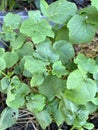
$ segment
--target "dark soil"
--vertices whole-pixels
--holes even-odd
[[[98,117],[93,118],[95,119],[91,119],[91,121],[94,125],[96,130],[97,128],[98,130]]]
[[[6,101],[6,95],[5,95],[1,93],[0,94],[0,100],[1,98],[0,103],[0,113],[3,111],[6,106],[5,99]]]

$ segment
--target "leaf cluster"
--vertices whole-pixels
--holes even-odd
[[[7,52],[4,48],[0,48],[0,92],[7,94],[6,103],[8,107],[2,112],[0,120],[0,129],[4,130],[9,127],[17,121],[18,115],[18,108],[26,108],[34,114],[37,120],[43,129],[44,129],[54,120],[59,127],[64,121],[69,125],[72,125],[72,130],[75,128],[79,130],[88,129],[93,129],[94,125],[88,122],[89,115],[96,111],[98,106],[98,64],[96,60],[85,56],[84,54],[79,54],[75,57],[74,44],[89,43],[93,39],[98,26],[97,18],[98,12],[95,2],[92,0],[92,6],[90,6],[80,10],[77,10],[76,4],[63,0],[59,0],[49,5],[43,0],[41,0],[41,11],[28,11],[29,18],[23,21],[22,21],[20,16],[16,14],[8,13],[4,18],[4,23],[1,30],[0,35],[1,40],[9,43]],[[14,120],[11,118],[14,112]],[[11,119],[9,123],[9,121],[10,115]]]

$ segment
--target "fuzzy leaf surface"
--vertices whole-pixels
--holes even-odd
[[[12,79],[10,84],[10,88],[8,89],[6,102],[8,106],[14,108],[18,108],[24,105],[25,101],[25,97],[30,91],[29,87],[24,83],[20,81],[18,77],[16,76],[15,75]]]
[[[38,122],[41,126],[43,129],[44,129],[51,124],[52,120],[52,119],[50,115],[47,110],[44,110],[40,112],[35,114],[35,116]]]
[[[83,54],[79,54],[74,61],[78,66],[78,68],[82,71],[88,72],[92,74],[97,73],[98,71],[98,67],[94,59],[88,58],[84,55]]]
[[[49,75],[51,76],[49,76],[44,80],[43,84],[41,84],[38,88],[40,93],[46,96],[49,101],[51,101],[55,96],[59,96],[60,94],[60,92],[64,91],[64,90],[66,86],[66,81],[60,79],[55,76]]]
[[[69,37],[71,42],[76,44],[83,43],[87,43],[91,41],[94,37],[96,29],[95,25],[94,24],[86,23],[86,16],[84,15],[80,15],[76,14],[78,15],[74,15],[69,21],[67,25],[67,26],[69,29]]]
[[[43,74],[37,73],[35,73],[32,78],[30,82],[31,87],[33,87],[38,86],[42,84],[45,78]]]
[[[43,42],[39,44],[38,44],[37,48],[34,54],[34,58],[35,56],[36,58],[46,62],[54,63],[55,61],[59,59],[59,56],[55,50],[52,46],[51,41],[47,40]]]
[[[45,40],[47,36],[50,37],[52,37],[53,39],[54,35],[54,31],[53,33],[52,28],[50,24],[44,19],[43,19],[39,21],[35,21],[31,19],[28,19],[24,21],[21,26],[20,31],[22,33],[26,35],[27,36],[31,37],[33,42],[35,43],[39,43]]]
[[[59,100],[57,99],[52,100],[54,101],[49,102],[47,106],[47,110],[48,110],[51,116],[51,113],[54,120],[57,124],[59,127],[60,123],[61,125],[64,120],[64,118],[59,108]]]
[[[57,1],[49,5],[49,7],[47,9],[47,15],[50,20],[54,22],[59,24],[63,24],[69,20],[77,11],[77,9],[75,5],[75,4],[72,3],[65,0],[60,0],[58,1]]]
[[[91,5],[95,7],[96,7],[97,11],[98,9],[98,1],[96,0],[91,0]]]
[[[7,89],[9,88],[10,81],[7,77],[3,77],[0,82],[0,91],[4,93],[7,93]]]
[[[13,28],[14,29],[15,29],[19,28],[20,22],[21,24],[21,17],[20,16],[16,14],[8,13],[4,18],[4,23],[5,25]]]
[[[68,77],[67,82],[67,88],[70,89],[74,89],[78,90],[81,89],[82,86],[84,82],[84,78],[82,74],[79,70],[74,70],[76,71],[71,72]]]
[[[4,70],[6,68],[6,64],[5,60],[1,57],[0,58],[0,70]]]
[[[17,53],[15,52],[7,52],[3,54],[2,57],[2,59],[3,57],[6,63],[6,67],[9,68],[13,66],[15,64],[16,64],[19,59],[19,57]]]
[[[29,71],[33,74],[36,73],[40,73],[40,74],[45,72],[46,71],[46,67],[44,67],[48,64],[40,60],[34,59],[34,58],[30,56],[26,56],[28,57],[25,57],[25,61],[24,68]]]
[[[52,68],[52,74],[58,76],[56,77],[60,78],[64,75],[67,75],[68,73],[68,72],[65,67],[65,66],[62,65],[61,61],[56,61],[52,66],[53,70]]]
[[[65,89],[65,94],[66,98],[67,98],[72,101],[76,103],[77,104],[85,104],[90,101],[92,101],[92,100],[96,94],[97,90],[97,87],[95,81],[91,80],[93,79],[87,78],[87,80],[86,78],[82,84],[80,82],[80,86],[76,86],[78,87],[74,89],[66,90]],[[79,90],[78,88],[79,87]]]
[[[16,50],[22,47],[23,44],[25,40],[26,39],[24,35],[20,34],[16,39],[16,40],[11,42],[12,50]]]
[[[46,99],[43,95],[39,94],[35,94],[34,96],[33,94],[29,97],[32,99],[27,102],[27,106],[28,110],[29,110],[33,113],[37,113],[43,110],[46,104]]]
[[[31,42],[28,42],[24,43],[22,47],[16,50],[17,54],[18,52],[19,58],[23,58],[26,54],[26,57],[28,55],[33,56],[33,50],[34,52],[33,47],[33,46]]]
[[[1,114],[0,121],[0,130],[4,130],[10,127],[17,122],[18,116],[18,109],[11,108],[7,107],[8,108],[5,108]]]
[[[60,59],[64,65],[66,63],[69,62],[67,61],[74,57],[74,50],[71,44],[71,43],[68,42],[64,40],[59,40],[61,41],[56,41],[53,46],[54,48],[58,53],[60,57]]]

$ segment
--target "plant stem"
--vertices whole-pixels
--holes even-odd
[[[4,72],[0,70],[0,73],[5,76],[5,77],[10,78],[9,76],[4,73]]]

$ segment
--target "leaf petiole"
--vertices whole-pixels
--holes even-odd
[[[1,70],[0,69],[0,73],[6,77],[9,78],[11,78]]]

